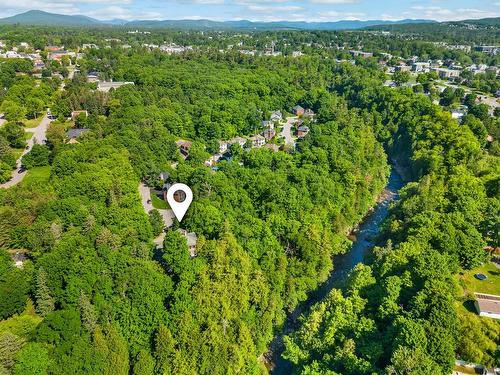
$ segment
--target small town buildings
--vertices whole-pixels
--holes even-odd
[[[266,121],[262,121],[261,126],[262,124],[262,128],[269,128],[273,129],[274,127],[274,122],[272,121],[268,121],[264,120]]]
[[[79,110],[75,111],[72,111],[71,113],[71,117],[72,121],[75,121],[77,117],[83,114],[86,117],[88,117],[88,111],[86,110]]]
[[[270,140],[276,136],[276,131],[274,129],[270,128],[267,129],[266,128],[262,134],[262,135],[266,140]]]
[[[219,141],[219,153],[223,154],[224,153],[228,150],[229,145],[228,142],[224,141]]]
[[[292,113],[296,115],[297,116],[302,116],[304,114],[305,110],[304,108],[299,105],[297,105],[292,108]]]
[[[72,128],[74,129],[70,129],[66,132],[66,136],[68,139],[66,143],[71,144],[75,144],[79,143],[77,139],[81,137],[84,134],[90,131],[90,129],[86,129],[84,128],[80,129]]]
[[[419,73],[424,72],[429,72],[430,70],[430,62],[416,62],[412,64],[412,71]]]
[[[274,152],[278,152],[279,150],[279,146],[275,144],[271,144],[269,143],[264,146]]]
[[[98,72],[96,72],[92,71],[87,74],[87,82],[93,83],[94,82],[98,82],[99,80]]]
[[[84,44],[82,45],[82,49],[99,49],[99,48],[96,44],[90,43],[88,44]]]
[[[190,148],[192,147],[192,142],[187,140],[180,140],[176,141],[176,144],[182,154],[186,157],[188,156]]]
[[[125,85],[134,85],[134,82],[99,82],[98,85],[97,90],[103,92],[108,92],[112,89],[117,89]]]
[[[222,158],[222,154],[216,154],[214,155],[213,155],[208,159],[204,162],[204,165],[208,167],[212,167],[216,165],[218,161]]]
[[[266,139],[261,135],[259,134],[252,137],[250,137],[250,140],[253,148],[258,148],[264,146],[266,142]]]
[[[402,64],[395,66],[394,69],[395,72],[409,72],[411,70],[411,66],[405,64]]]
[[[28,259],[26,250],[22,250],[20,251],[10,252],[11,257],[14,262],[16,267],[19,268],[23,268],[24,262]]]
[[[239,137],[235,137],[229,141],[229,145],[235,144],[239,144],[242,147],[244,147],[247,141],[245,138]]]
[[[312,119],[315,115],[314,111],[310,109],[307,109],[304,111],[303,118],[308,118]]]
[[[441,79],[446,79],[457,78],[460,76],[461,70],[456,70],[445,68],[433,68],[432,71],[436,72]]]
[[[496,319],[500,319],[500,296],[481,293],[474,293],[476,298],[475,305],[478,312],[480,316],[488,317]]]
[[[270,121],[274,121],[272,122],[278,121],[278,122],[283,120],[283,116],[281,112],[282,111],[276,111],[272,113],[270,117]]]
[[[293,51],[292,53],[292,57],[296,58],[299,57],[303,56],[304,54],[300,51]]]
[[[475,46],[475,50],[481,52],[492,55],[496,55],[498,54],[500,50],[500,46]]]
[[[178,229],[178,232],[186,238],[188,248],[190,255],[192,258],[196,257],[196,250],[197,238],[196,233],[192,232],[188,232],[187,230],[183,229],[179,228],[181,229]]]
[[[351,53],[353,57],[361,57],[366,58],[373,57],[373,53],[369,52],[367,52],[356,50],[350,50],[349,52]]]
[[[455,109],[451,110],[452,119],[456,119],[460,122],[466,114],[466,111],[461,109]]]
[[[297,134],[298,137],[301,138],[305,137],[309,132],[310,130],[308,126],[302,125],[298,127]]]

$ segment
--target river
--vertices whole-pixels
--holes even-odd
[[[316,303],[324,299],[334,287],[340,287],[345,280],[350,271],[359,263],[363,262],[364,258],[368,251],[372,249],[374,245],[374,239],[380,231],[380,227],[384,220],[388,214],[390,204],[398,199],[398,190],[405,185],[400,175],[393,168],[390,175],[388,183],[381,195],[379,202],[369,214],[364,219],[355,233],[355,237],[350,251],[345,254],[335,256],[333,260],[334,268],[327,280],[316,289],[310,293],[307,300],[298,305],[294,311],[288,316],[281,331],[275,337],[270,346],[270,353],[267,354],[267,364],[272,375],[287,375],[291,373],[292,369],[292,364],[281,357],[283,350],[283,337],[291,333],[299,327],[299,323],[298,319],[302,313],[306,312]]]

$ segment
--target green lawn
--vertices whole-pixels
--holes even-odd
[[[25,140],[30,140],[28,139],[32,138],[34,133],[29,131],[25,131]]]
[[[489,262],[482,266],[469,271],[465,271],[458,276],[460,285],[461,285],[466,293],[480,292],[488,294],[500,295],[500,268],[497,268],[493,263]],[[483,281],[477,279],[473,276],[478,273],[482,273],[487,276],[487,279]]]
[[[28,184],[30,184],[36,182],[46,182],[49,180],[51,168],[50,166],[46,166],[42,167],[36,167],[29,170],[23,182],[23,183]]]
[[[152,204],[155,209],[168,209],[169,207],[167,203],[163,200],[159,198],[152,192],[151,195]]]
[[[43,117],[41,116],[35,119],[27,120],[24,121],[25,128],[33,128],[37,127],[40,123]]]

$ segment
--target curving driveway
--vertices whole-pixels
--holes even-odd
[[[288,117],[287,119],[286,117],[286,122],[283,126],[282,133],[281,131],[281,135],[285,140],[285,145],[290,145],[294,147],[295,147],[295,141],[292,134],[291,129],[293,125],[298,118],[299,117]]]
[[[47,128],[51,121],[46,115],[45,115],[39,125],[35,128],[24,129],[27,132],[32,132],[33,134],[31,138],[27,142],[27,146],[29,146],[29,149],[25,149],[20,157],[16,160],[16,169],[12,173],[12,178],[4,184],[0,184],[0,188],[6,189],[16,185],[22,181],[28,172],[26,171],[21,172],[22,157],[29,152],[34,144],[43,144],[46,140],[46,134]]]
[[[147,202],[151,202],[151,195],[150,188],[146,185],[144,183],[140,183],[139,188],[139,192],[141,196],[141,201],[145,212],[149,214],[154,208],[152,204]],[[173,224],[173,220],[175,216],[171,209],[155,209],[159,212],[163,219],[165,227],[171,227]],[[162,232],[159,237],[158,237],[153,241],[158,248],[162,248],[163,244],[163,240],[165,236],[165,232]]]

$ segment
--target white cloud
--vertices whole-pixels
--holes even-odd
[[[318,4],[329,4],[333,5],[338,4],[354,4],[359,2],[359,0],[310,0],[311,3]]]
[[[262,5],[248,5],[247,7],[250,11],[262,13],[286,12],[290,12],[299,11],[303,9],[302,7],[298,6],[288,5],[278,6],[270,5],[272,6]]]

